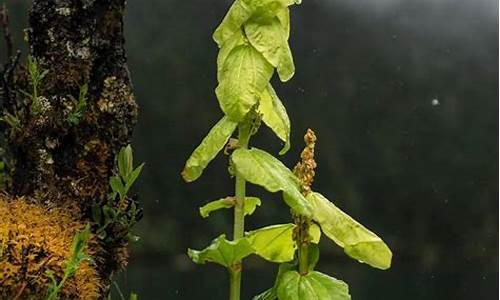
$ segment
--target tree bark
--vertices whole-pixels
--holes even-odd
[[[21,197],[31,204],[40,205],[48,211],[63,209],[69,210],[83,222],[92,222],[92,208],[108,205],[109,177],[116,173],[115,158],[120,148],[128,144],[137,118],[138,109],[133,94],[124,45],[123,22],[125,0],[34,0],[29,15],[29,28],[25,31],[30,54],[38,63],[38,70],[47,72],[40,84],[38,93],[39,109],[35,112],[33,106],[34,99],[26,95],[33,89],[27,66],[13,70],[18,61],[14,57],[4,68],[1,94],[4,113],[16,117],[19,126],[4,124],[9,159],[7,164],[11,177],[6,188],[10,202]],[[93,251],[102,287],[102,298],[105,293],[113,273],[126,263],[126,238],[121,236],[111,242],[97,240],[99,251]],[[84,84],[88,86],[86,109],[77,122],[70,122],[68,118],[76,109],[80,91]]]

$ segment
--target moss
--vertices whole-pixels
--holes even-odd
[[[13,158],[8,169],[11,179],[5,189],[10,195],[24,196],[29,205],[22,200],[10,200],[0,197],[2,208],[1,219],[15,202],[22,201],[32,223],[24,234],[34,241],[41,232],[35,228],[54,226],[69,229],[57,233],[71,237],[76,230],[73,225],[78,227],[92,218],[92,208],[106,205],[109,188],[109,177],[116,173],[115,156],[122,146],[129,144],[138,112],[128,71],[123,31],[124,0],[72,0],[56,1],[34,0],[30,10],[28,22],[29,27],[25,32],[29,48],[29,54],[37,60],[40,70],[48,72],[41,82],[39,91],[42,113],[30,114],[30,98],[20,91],[30,91],[31,87],[27,70],[17,61],[12,66],[12,75],[0,83],[6,92],[1,95],[2,111],[18,118],[20,130],[12,130],[7,139],[7,156]],[[1,261],[0,270],[18,275],[8,277],[9,285],[3,285],[8,280],[4,272],[0,280],[0,299],[11,299],[10,295],[20,290],[26,291],[21,299],[30,299],[24,295],[33,294],[35,299],[40,299],[48,279],[42,273],[32,274],[27,271],[31,267],[30,260],[18,261],[9,256]],[[95,268],[102,279],[96,287],[104,296],[109,286],[112,275],[127,263],[126,240],[118,238],[110,242],[99,241],[89,247],[96,262]],[[84,83],[88,85],[87,108],[77,124],[71,124],[66,118],[76,107],[69,95],[76,97]],[[25,251],[35,251],[35,264],[56,252],[45,240],[43,245],[28,245]],[[11,215],[0,222],[1,234],[7,240],[17,241],[17,233],[11,228],[18,216]],[[42,225],[35,222],[41,222],[31,215],[35,212],[53,220]],[[66,238],[65,244],[57,246],[69,250],[70,238]],[[111,234],[121,237],[126,233],[110,230]],[[58,260],[61,265],[64,260],[60,252]],[[81,297],[63,296],[62,300]],[[92,299],[91,294],[85,294],[84,299]],[[35,286],[35,280],[44,281]],[[18,211],[19,218],[25,218]],[[72,215],[63,216],[70,211]]]
[[[0,299],[30,299],[42,299],[46,294],[51,279],[44,274],[48,270],[52,270],[56,278],[61,278],[67,260],[70,255],[71,245],[74,235],[86,225],[73,213],[71,208],[58,208],[49,210],[40,205],[28,203],[24,198],[11,199],[5,195],[0,195],[0,225]],[[60,295],[62,299],[98,299],[103,288],[102,281],[99,277],[95,265],[84,261],[77,271],[74,277],[70,278],[64,286]],[[101,248],[93,236],[89,243],[87,253],[92,256]]]

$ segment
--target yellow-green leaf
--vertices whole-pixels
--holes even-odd
[[[192,182],[198,178],[209,163],[225,145],[238,125],[237,123],[232,121],[227,117],[225,116],[214,126],[203,140],[200,145],[196,148],[187,161],[183,171],[182,170],[182,175],[185,181]]]
[[[295,72],[295,67],[291,50],[287,42],[286,44],[285,42],[284,47],[281,48],[281,53],[279,63],[277,67],[277,71],[280,79],[283,82],[290,80],[293,76]]]
[[[289,223],[290,224],[282,224],[272,225],[248,232],[246,236],[252,246],[255,250],[255,254],[256,254],[269,261],[278,263],[287,262],[293,260],[295,252],[297,248],[296,242],[293,239],[293,231],[296,226],[297,225]],[[309,228],[309,233],[311,237],[311,242],[316,244],[319,242],[321,234],[319,227],[315,224],[311,224]]]
[[[227,197],[221,199],[210,202],[203,206],[199,208],[200,214],[203,218],[207,218],[212,212],[221,209],[225,209],[230,208],[234,206],[234,197]],[[251,215],[255,211],[256,207],[261,205],[261,200],[256,197],[246,197],[244,205],[244,215]]]
[[[301,194],[299,187],[299,181],[291,171],[282,163],[271,155],[266,152],[253,147],[251,150],[241,148],[234,151],[231,157],[237,173],[251,183],[259,185],[271,192],[275,192],[282,191],[284,196],[285,201],[293,210],[302,215],[311,216],[311,207],[308,200]]]
[[[259,198],[255,197],[247,197],[245,198],[244,209],[244,214],[247,215],[252,215],[256,209],[257,207],[261,205],[261,201]]]
[[[230,38],[225,41],[219,51],[217,59],[217,75],[218,81],[221,81],[221,77],[223,69],[224,64],[231,51],[238,46],[244,45],[248,43],[244,35],[242,30],[240,29],[233,34]]]
[[[222,70],[220,73],[220,81],[216,90],[216,94],[221,108],[225,114],[235,122],[241,121],[254,105],[257,104],[263,91],[266,87],[273,73],[273,68],[258,51],[249,45],[241,45],[232,50],[224,62]]]
[[[248,241],[244,238],[233,241],[227,241],[224,234],[212,241],[211,245],[200,251],[188,249],[188,255],[195,263],[204,264],[207,262],[212,262],[217,263],[226,267],[230,267],[235,262],[253,253],[254,251]]]
[[[286,34],[282,25],[278,19],[275,17],[264,23],[251,20],[244,24],[244,28],[245,34],[252,46],[264,56],[269,63],[275,67],[277,67],[282,55],[282,48],[286,42]]]
[[[316,224],[314,223],[312,223],[309,228],[309,234],[311,238],[311,242],[317,244],[319,243],[321,236],[321,231],[320,227]]]
[[[273,287],[253,297],[252,300],[273,300],[277,299],[275,288]]]
[[[337,244],[344,249],[345,253],[351,257],[361,262],[366,263],[373,267],[381,269],[387,269],[391,266],[392,252],[388,247],[380,238],[337,207],[322,195],[315,192],[308,194],[308,199],[312,205],[313,211],[312,217],[318,223],[325,234]]]
[[[251,18],[258,21],[266,20],[275,16],[282,10],[288,6],[295,4],[300,4],[300,1],[284,0],[236,0],[232,5],[221,23],[214,32],[213,37],[214,41],[220,46],[236,32],[240,29],[241,26]]]
[[[276,94],[270,83],[264,91],[261,98],[259,105],[258,112],[262,115],[262,119],[267,126],[272,129],[279,138],[285,143],[283,148],[280,152],[281,155],[285,154],[290,148],[290,121],[285,108],[281,101]]]
[[[236,0],[232,5],[221,23],[214,32],[213,37],[214,41],[220,46],[235,33],[239,30],[242,25],[250,18],[253,12],[253,8],[243,1],[241,0]]]
[[[256,254],[269,261],[278,263],[287,262],[293,260],[297,246],[292,237],[295,226],[294,224],[280,224],[278,225],[273,225],[248,232],[246,237],[251,245],[254,249]]]
[[[290,11],[288,7],[285,8],[281,10],[279,10],[276,16],[279,20],[284,30],[285,34],[285,40],[288,41],[290,34]]]
[[[279,300],[350,300],[351,298],[349,294],[347,283],[316,271],[303,275],[294,270],[290,270],[283,273],[278,279],[276,286],[277,295]]]

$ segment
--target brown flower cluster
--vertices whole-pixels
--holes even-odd
[[[294,169],[294,173],[299,179],[301,183],[301,190],[304,195],[307,195],[311,190],[311,186],[314,180],[315,173],[315,169],[317,165],[314,159],[314,152],[315,148],[316,136],[313,130],[308,129],[304,137],[304,139],[306,146],[301,154],[301,161],[296,165]]]
[[[43,299],[47,292],[51,279],[46,275],[46,271],[52,271],[56,279],[60,280],[64,272],[65,265],[70,255],[72,241],[76,233],[86,225],[67,209],[57,208],[49,210],[37,204],[28,203],[24,198],[11,199],[6,195],[0,193],[0,299]],[[97,299],[102,288],[101,280],[93,263],[84,261],[80,266],[75,275],[65,283],[60,293],[60,299]],[[98,247],[95,238],[91,237],[86,253],[92,257]]]

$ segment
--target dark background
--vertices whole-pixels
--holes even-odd
[[[326,238],[321,243],[322,254],[318,270],[347,281],[354,299],[497,299],[498,292],[498,0],[355,0],[304,0],[302,5],[293,8],[291,43],[297,69],[295,78],[284,84],[274,79],[275,88],[287,107],[292,123],[292,150],[282,158],[290,166],[294,166],[302,146],[302,137],[307,127],[314,128],[318,136],[317,151],[319,166],[314,188],[321,191],[347,212],[383,237],[394,252],[392,269],[381,272],[348,258]],[[186,158],[221,115],[215,96],[217,47],[210,36],[231,3],[226,0],[148,0],[129,1],[126,23],[129,63],[141,112],[134,140],[137,160],[146,162],[147,166],[136,187],[145,210],[145,217],[136,231],[143,239],[132,247],[129,267],[120,277],[119,283],[125,293],[136,291],[142,299],[225,299],[227,292],[227,277],[224,270],[214,265],[194,266],[185,255],[187,247],[201,248],[221,232],[231,233],[232,216],[229,211],[216,213],[208,221],[198,217],[198,205],[233,193],[233,181],[226,175],[227,157],[219,156],[196,183],[185,184],[179,175]],[[247,299],[272,285],[276,267],[256,258],[247,259],[242,298]],[[288,209],[276,195],[268,195],[258,188],[250,188],[251,193],[262,196],[263,205],[247,222],[247,229],[288,220]],[[22,30],[26,25],[27,0],[8,0],[17,46],[23,49]],[[276,154],[282,145],[264,125],[252,144]]]

